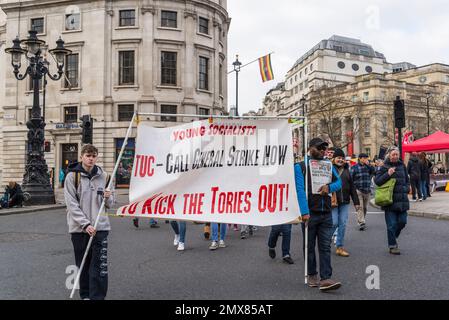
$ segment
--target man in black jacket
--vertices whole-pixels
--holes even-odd
[[[412,188],[412,192],[413,200],[416,201],[423,201],[421,189],[421,165],[417,156],[417,153],[412,153],[412,155],[408,163],[407,170],[408,174],[410,177],[410,183]]]
[[[330,161],[324,158],[328,143],[319,138],[313,138],[309,144],[309,152],[310,156],[307,156],[305,162],[301,163],[301,169],[305,178],[306,166],[307,164],[307,195],[310,214],[310,219],[308,222],[308,268],[307,272],[308,276],[308,285],[311,287],[318,287],[322,292],[326,291],[338,289],[342,284],[331,279],[332,275],[331,258],[331,242],[333,231],[332,209],[331,202],[331,194],[341,189],[341,181],[337,172]],[[313,182],[310,168],[312,161],[321,163],[323,165],[330,164],[331,178],[328,184],[321,186],[314,194]],[[317,261],[315,252],[316,247],[318,243],[320,278],[319,280],[317,269]],[[302,223],[303,234],[305,235],[305,225]]]

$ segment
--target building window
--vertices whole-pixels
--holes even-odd
[[[199,115],[206,116],[206,115],[210,115],[210,110],[206,108],[199,108]]]
[[[309,74],[308,73],[308,68],[305,68],[305,75]]]
[[[334,45],[333,47],[335,51],[339,52],[343,52],[343,47],[342,46],[338,46]]]
[[[27,121],[31,120],[32,118],[32,108],[28,108],[27,111],[27,117],[28,115]]]
[[[310,64],[310,71],[313,71],[313,64]]]
[[[367,157],[371,157],[371,148],[365,148],[365,153],[369,156]]]
[[[364,121],[364,133],[365,137],[370,137],[370,133],[371,129],[370,131],[371,122],[370,118],[366,118]]]
[[[304,83],[304,89],[305,89],[309,88],[309,84],[308,80],[305,80]]]
[[[359,65],[358,64],[354,64],[353,63],[352,68],[354,71],[358,71],[359,69]]]
[[[29,89],[30,91],[34,91],[34,82],[33,78],[29,77]],[[41,78],[39,81],[39,90],[43,90],[43,82]]]
[[[449,83],[449,75],[446,75],[446,77],[445,82],[448,83]]]
[[[372,73],[373,71],[373,70],[371,66],[366,66],[366,68],[365,69],[367,73]]]
[[[364,92],[363,95],[363,100],[364,102],[368,102],[369,100],[369,92]]]
[[[345,67],[345,63],[341,61],[339,63],[338,61],[338,66],[340,69],[344,69]]]
[[[300,89],[302,92],[304,85],[303,83],[300,83]]]
[[[161,85],[176,86],[177,84],[177,53],[175,52],[162,52],[161,55]]]
[[[135,26],[135,10],[120,10],[119,13],[119,20],[120,18],[119,25],[120,27]]]
[[[204,17],[199,17],[199,32],[205,34],[209,34],[209,19],[203,18]]]
[[[161,11],[161,27],[172,28],[177,28],[177,12],[171,11]]]
[[[369,56],[370,54],[368,50],[360,49],[359,52],[361,55]]]
[[[302,70],[300,73],[300,78],[302,78]]]
[[[31,30],[35,31],[39,34],[43,34],[44,32],[44,18],[33,18],[35,19],[31,19]]]
[[[222,95],[223,95],[223,66],[224,65],[220,64],[219,69],[219,94]]]
[[[356,103],[358,98],[358,96],[357,95],[353,95],[351,100],[352,100],[353,103]]]
[[[133,51],[120,51],[119,54],[119,85],[134,85],[135,81],[135,52]]]
[[[65,76],[64,87],[67,88],[74,88],[79,87],[78,77],[79,69],[79,54],[71,54],[66,56],[66,61]]]
[[[382,137],[387,137],[388,133],[387,132],[387,117],[382,117],[381,122],[381,133]]]
[[[161,113],[164,114],[172,115],[177,114],[177,106],[175,105],[161,105]],[[161,121],[168,122],[175,122],[177,121],[177,117],[175,116],[161,116]]]
[[[297,80],[297,75],[295,75],[295,83]]]
[[[124,121],[128,122],[132,120],[134,113],[134,105],[130,104],[125,104],[123,105],[118,105],[118,121]]]
[[[78,112],[76,111],[79,109],[75,106],[70,106],[68,107],[64,107],[64,123],[76,123],[78,119]]]
[[[209,90],[208,80],[209,76],[209,59],[204,57],[200,57],[199,60],[199,89],[205,90]]]
[[[73,14],[66,14],[65,17],[65,30],[67,31],[80,30],[81,28],[81,20],[80,13],[75,13]]]

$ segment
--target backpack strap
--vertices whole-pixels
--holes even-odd
[[[105,189],[108,187],[111,180],[111,176],[110,174],[106,172],[106,180]]]
[[[80,200],[80,195],[78,193],[78,188],[80,185],[81,176],[81,172],[77,172],[73,173],[75,174],[75,182],[74,180],[75,192],[78,203]]]

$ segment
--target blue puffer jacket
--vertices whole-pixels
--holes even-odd
[[[402,161],[394,163],[387,159],[383,167],[376,172],[376,176],[374,181],[376,185],[380,186],[384,184],[392,178],[396,178],[396,184],[394,189],[393,198],[393,205],[386,207],[382,207],[382,210],[387,211],[392,211],[401,212],[408,211],[410,208],[408,194],[410,187],[410,182],[408,174],[407,169]],[[388,171],[392,167],[396,167],[396,171],[390,178]]]

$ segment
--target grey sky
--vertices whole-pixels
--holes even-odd
[[[239,111],[241,113],[260,108],[266,92],[284,79],[286,73],[298,58],[320,41],[336,34],[360,39],[365,43],[372,45],[375,50],[384,53],[389,63],[405,61],[420,65],[438,62],[449,64],[449,8],[447,0],[412,0],[408,1],[388,0],[375,0],[369,1],[347,0],[228,0],[228,10],[232,20],[229,36],[228,63],[231,71],[236,54],[240,54],[240,62],[245,63],[273,51],[272,62],[276,80],[262,84],[257,62],[245,68],[240,72]],[[229,106],[235,105],[235,73],[229,75]]]

